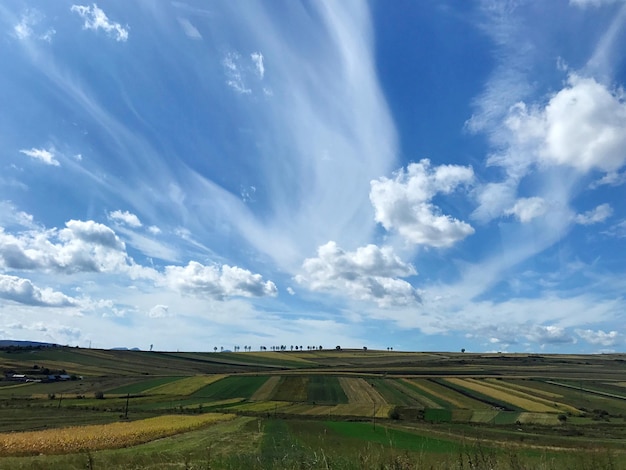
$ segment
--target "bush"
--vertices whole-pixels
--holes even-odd
[[[97,399],[104,399],[104,393],[101,391],[97,391],[94,393],[94,397]]]

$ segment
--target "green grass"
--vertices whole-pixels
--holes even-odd
[[[344,404],[348,403],[348,399],[337,378],[338,377],[318,375],[320,376],[311,376],[308,381],[307,388],[307,401],[319,404]]]
[[[139,394],[145,391],[155,387],[173,382],[178,380],[183,377],[161,377],[159,378],[155,378],[134,383],[120,387],[115,388],[106,390],[106,394],[114,394],[112,395],[121,394]]]
[[[279,401],[303,402],[308,400],[308,385],[309,377],[299,376],[286,376],[281,381],[276,388],[272,400]]]
[[[268,378],[268,376],[230,376],[225,378],[204,387],[190,395],[191,398],[206,398],[213,399],[242,398],[249,399],[256,391]]]

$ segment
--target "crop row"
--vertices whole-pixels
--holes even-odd
[[[60,454],[74,453],[83,451],[127,447],[199,428],[208,424],[226,420],[233,419],[235,415],[207,413],[209,414],[191,416],[187,415],[179,416],[168,415],[130,422],[119,422],[101,425],[74,426],[66,428],[14,433],[0,433],[0,456],[17,455]]]

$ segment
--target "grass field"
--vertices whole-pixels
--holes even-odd
[[[252,353],[161,353],[53,348],[46,350],[0,352],[0,365],[4,370],[37,378],[43,376],[42,368],[71,375],[75,380],[48,383],[0,381],[0,441],[5,457],[0,457],[0,469],[48,468],[53,469],[103,468],[328,469],[449,469],[626,469],[624,367],[626,357],[606,355],[591,356],[505,355],[368,351],[327,351]],[[227,416],[228,421],[216,421],[208,416]],[[104,392],[104,398],[95,398],[96,391]]]

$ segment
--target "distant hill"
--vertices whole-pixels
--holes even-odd
[[[0,340],[0,348],[7,347],[55,347],[59,346],[58,344],[42,342],[31,341],[11,340]]]
[[[120,351],[140,351],[140,348],[134,347],[135,348],[119,347],[114,347],[116,348],[112,348],[109,350]]]

